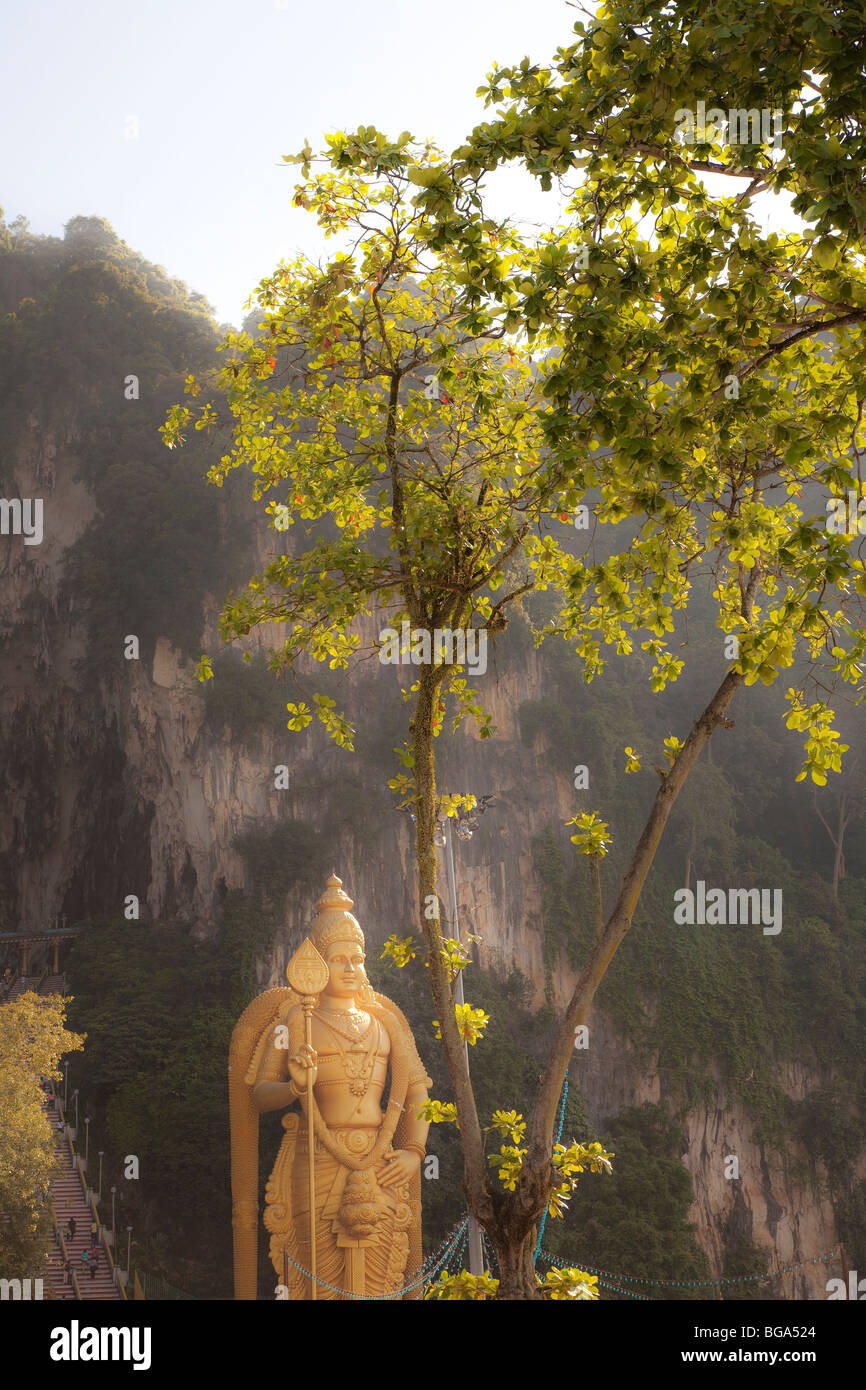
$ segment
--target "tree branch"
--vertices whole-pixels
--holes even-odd
[[[573,1047],[575,1028],[584,1021],[599,984],[619,946],[630,928],[639,897],[655,856],[662,834],[680,790],[716,727],[727,724],[726,711],[744,676],[730,670],[691,730],[670,772],[657,792],[647,821],[624,879],[620,893],[603,933],[576,984],[553,1045],[543,1074],[528,1133],[528,1149],[523,1171],[532,1174],[550,1164],[550,1143],[558,1099]]]

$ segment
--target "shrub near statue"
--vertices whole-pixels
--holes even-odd
[[[251,1003],[233,1031],[229,1068],[232,1147],[232,1184],[236,1299],[256,1298],[258,1114],[300,1102],[304,1118],[294,1111],[283,1116],[285,1135],[266,1189],[265,1225],[271,1234],[270,1257],[279,1280],[292,1300],[399,1297],[421,1297],[421,1168],[429,1125],[418,1114],[431,1086],[404,1015],[390,1000],[372,990],[364,970],[364,937],[339,878],[332,874],[307,940],[288,967],[286,976],[297,985],[304,952],[322,957],[329,977],[319,993],[289,987],[267,991]],[[308,1082],[312,1077],[313,1166],[310,1174]],[[311,1013],[311,1044],[305,1041],[304,999]],[[380,1103],[391,1070],[390,1098],[384,1113]],[[313,1190],[314,1241],[311,1245],[311,1186]]]

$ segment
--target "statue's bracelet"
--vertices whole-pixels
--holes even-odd
[[[422,1161],[426,1156],[426,1146],[412,1142],[404,1144],[404,1149],[415,1152],[417,1153]]]

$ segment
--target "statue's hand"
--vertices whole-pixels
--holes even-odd
[[[378,1179],[379,1185],[386,1188],[407,1183],[420,1169],[421,1159],[419,1154],[412,1150],[400,1150],[391,1153],[386,1159],[384,1171]]]
[[[288,1065],[289,1073],[297,1089],[301,1092],[306,1092],[308,1072],[312,1072],[312,1085],[316,1084],[318,1055],[311,1045],[304,1043],[299,1049],[298,1053],[288,1059]]]

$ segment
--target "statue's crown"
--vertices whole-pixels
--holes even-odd
[[[355,903],[343,890],[341,880],[333,871],[328,880],[326,890],[316,904],[316,915],[309,931],[310,938],[317,949],[323,955],[331,943],[337,940],[355,942],[363,949],[365,945],[363,931],[350,910]]]

